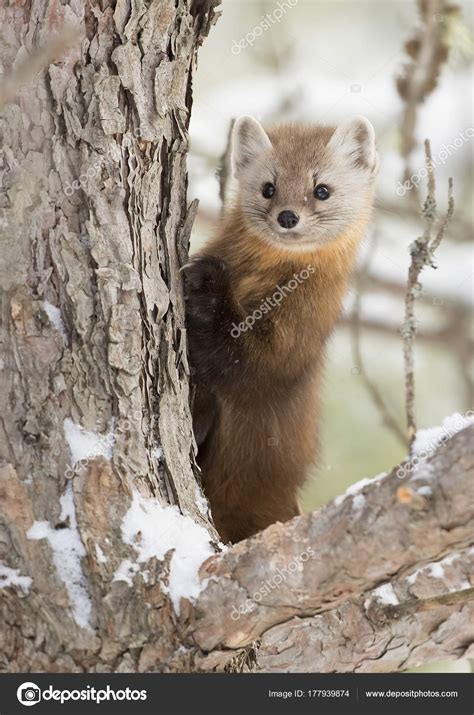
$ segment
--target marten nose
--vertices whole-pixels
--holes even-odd
[[[293,212],[288,210],[284,210],[279,214],[277,219],[279,224],[284,228],[289,229],[294,228],[297,224],[300,218]]]

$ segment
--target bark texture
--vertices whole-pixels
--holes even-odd
[[[121,519],[129,507],[132,487],[173,505],[213,532],[212,527],[197,505],[184,326],[184,310],[179,273],[180,261],[186,253],[194,206],[186,210],[186,162],[192,71],[198,46],[209,30],[218,0],[82,1],[31,0],[2,6],[1,62],[6,75],[65,27],[80,27],[80,41],[30,83],[19,88],[17,100],[5,107],[1,117],[1,248],[0,493],[0,563],[34,579],[28,598],[4,588],[0,592],[0,668],[4,670],[144,670],[150,662],[166,663],[172,668],[177,639],[169,604],[155,581],[166,565],[156,563],[147,585],[142,581],[133,589],[112,577],[130,550],[120,537]],[[80,560],[69,593],[54,563],[54,533],[65,528]],[[70,442],[98,435],[111,459],[95,456],[94,439],[83,463],[75,464],[66,433],[69,428]],[[33,539],[25,536],[36,520],[50,538]],[[86,629],[80,603],[91,609]]]

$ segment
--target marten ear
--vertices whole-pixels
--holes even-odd
[[[375,133],[372,125],[364,116],[357,116],[344,122],[337,127],[328,144],[329,148],[336,153],[345,155],[345,157],[351,161],[354,167],[368,169],[371,173],[375,173],[378,167],[378,159],[375,144]]]
[[[250,164],[258,154],[272,147],[270,140],[264,129],[257,120],[250,116],[242,116],[236,121],[233,129],[232,142],[232,150],[231,161],[234,178],[238,178],[240,172]]]

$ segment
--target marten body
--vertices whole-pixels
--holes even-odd
[[[235,204],[227,211],[216,235],[186,267],[187,316],[191,362],[197,385],[194,413],[195,432],[198,444],[198,459],[216,527],[224,540],[238,541],[264,528],[272,522],[288,520],[299,513],[297,494],[317,453],[318,394],[325,345],[337,317],[369,216],[376,162],[372,128],[367,120],[357,119],[336,131],[332,128],[288,126],[266,133],[254,119],[243,117],[234,128],[233,166],[238,188]],[[364,187],[356,204],[351,200],[341,204],[345,194],[333,184],[341,180],[345,169],[364,178]],[[330,207],[329,200],[339,192],[339,200]]]

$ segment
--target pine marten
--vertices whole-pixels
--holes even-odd
[[[252,117],[245,116],[236,121],[233,132],[231,163],[236,186],[236,198],[225,211],[215,236],[184,268],[187,323],[190,361],[196,385],[193,420],[205,492],[209,500],[215,524],[223,540],[237,542],[277,521],[285,521],[300,513],[296,496],[317,453],[318,397],[325,345],[341,310],[341,304],[371,212],[377,163],[373,126],[362,116],[333,127],[290,124],[266,130]]]

